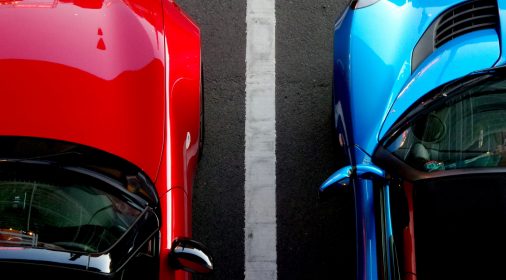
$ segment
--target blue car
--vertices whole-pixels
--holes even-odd
[[[356,219],[356,279],[504,279],[506,275],[506,170],[506,24],[506,0],[354,0],[336,22],[334,33],[334,59],[332,116],[338,142],[346,154],[343,165],[319,187],[320,194],[325,195],[341,188],[353,188]]]

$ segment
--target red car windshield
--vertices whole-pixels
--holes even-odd
[[[119,192],[112,192],[113,188],[105,182],[84,174],[62,168],[41,164],[1,163],[2,167],[0,171],[0,247],[27,247],[87,253],[103,252],[111,248],[114,243],[120,239],[143,211]]]

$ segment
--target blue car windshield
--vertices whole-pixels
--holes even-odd
[[[476,83],[470,83],[447,92],[443,89],[432,102],[423,101],[417,106],[423,108],[417,116],[406,122],[408,125],[402,127],[386,145],[387,149],[397,157],[416,169],[427,172],[456,169],[473,168],[501,167],[506,166],[506,79],[499,77],[492,77]]]
[[[81,173],[52,166],[37,164],[11,164],[1,163],[2,167],[0,171],[0,247],[43,248],[51,250],[68,251],[86,253],[104,252],[110,248],[122,237],[143,211],[119,192],[113,192],[114,188],[103,181]]]

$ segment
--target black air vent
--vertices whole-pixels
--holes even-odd
[[[447,11],[441,16],[436,28],[434,43],[435,49],[458,36],[478,30],[490,28],[495,28],[498,24],[498,10],[496,0],[473,0],[457,6]]]

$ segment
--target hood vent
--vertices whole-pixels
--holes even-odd
[[[483,29],[499,29],[499,20],[498,9],[496,0],[470,0],[450,8],[437,17],[421,37],[414,49],[412,56],[412,72],[431,54],[439,47],[459,36]]]
[[[478,0],[473,0],[457,6],[447,11],[441,16],[436,28],[434,43],[435,49],[458,36],[478,30],[490,28],[496,28],[498,25],[498,10],[496,1]]]

